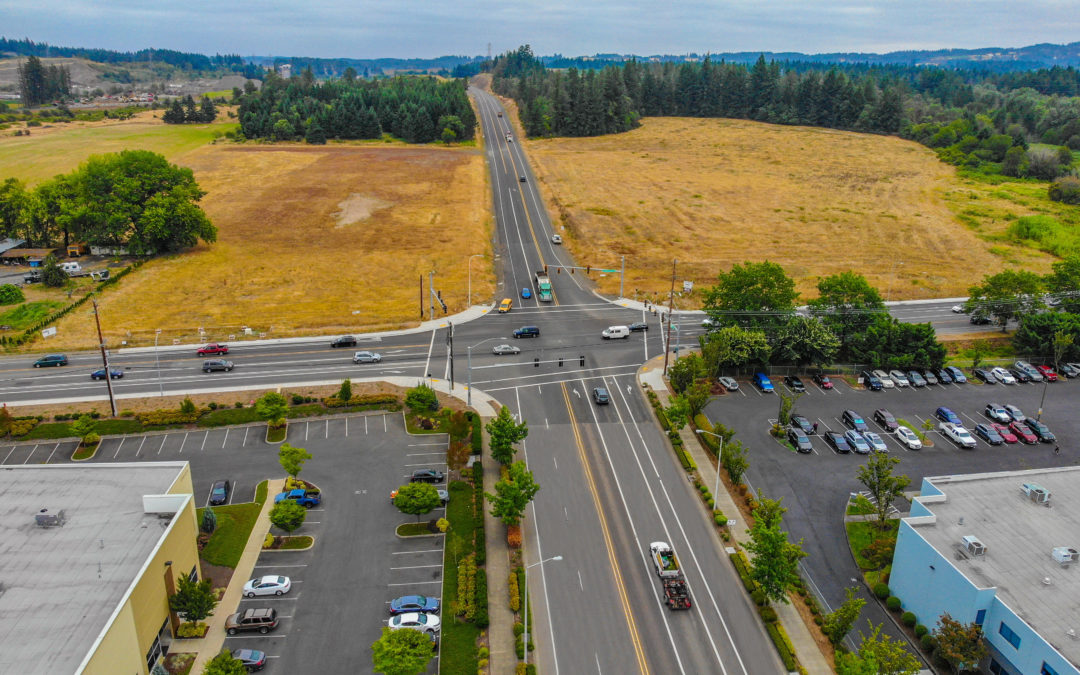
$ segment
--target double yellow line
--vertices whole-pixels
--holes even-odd
[[[627,624],[640,672],[645,675],[650,672],[636,625],[636,621],[631,608],[619,565],[616,559],[613,544],[603,508],[600,502],[596,486],[585,451],[583,443],[565,382],[563,382],[561,388],[569,415],[572,429],[587,483],[599,518],[606,549]]]

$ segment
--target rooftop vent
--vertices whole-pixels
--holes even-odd
[[[64,510],[60,510],[52,514],[47,508],[42,508],[35,516],[36,525],[43,528],[63,526],[66,520]]]
[[[1029,498],[1032,502],[1043,504],[1049,504],[1051,495],[1050,491],[1035,483],[1023,483],[1021,489]]]
[[[1070,563],[1080,560],[1080,552],[1073,548],[1067,547],[1056,547],[1052,549],[1052,557],[1060,564],[1064,566]]]
[[[986,548],[982,542],[978,540],[978,538],[973,535],[966,535],[961,538],[962,543],[967,552],[974,556],[981,556],[985,554]]]

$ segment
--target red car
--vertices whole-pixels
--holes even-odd
[[[990,425],[1001,437],[1004,442],[1008,444],[1015,444],[1018,440],[1015,434],[1005,425],[997,423],[994,423]]]
[[[1058,381],[1058,376],[1053,369],[1048,366],[1044,365],[1039,365],[1035,367],[1044,377],[1047,381],[1054,382]]]
[[[823,389],[832,389],[834,385],[833,384],[828,376],[821,373],[818,373],[813,375],[812,379],[817,385]]]
[[[1014,421],[1009,426],[1009,428],[1016,437],[1025,444],[1034,444],[1038,443],[1038,438],[1028,429],[1026,425]]]
[[[228,354],[228,346],[224,344],[210,343],[197,350],[197,355],[201,356],[210,355],[215,355]]]

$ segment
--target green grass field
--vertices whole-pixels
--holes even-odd
[[[473,515],[472,485],[463,481],[454,481],[448,486],[451,497],[446,516],[452,526],[447,535],[445,560],[443,574],[443,621],[440,672],[444,675],[471,675],[477,672],[476,640],[480,630],[475,624],[458,620],[447,607],[457,596],[457,567],[454,552],[463,557],[472,552],[472,536],[475,525]]]
[[[35,302],[28,302],[8,310],[0,314],[0,325],[9,325],[15,331],[20,331],[33,324],[43,319],[51,313],[65,306],[65,303],[57,301],[39,301]]]
[[[217,520],[217,527],[201,554],[201,558],[210,564],[234,568],[238,563],[262,506],[257,502],[213,507]],[[204,507],[197,510],[197,521],[201,524]]]

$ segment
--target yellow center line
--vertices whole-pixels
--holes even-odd
[[[650,673],[636,625],[636,621],[630,605],[618,562],[615,557],[613,544],[603,509],[601,505],[588,460],[585,455],[584,446],[568,394],[566,384],[562,383],[561,388],[569,415],[572,429],[587,483],[599,518],[607,553],[630,634],[640,672],[646,675]]]

